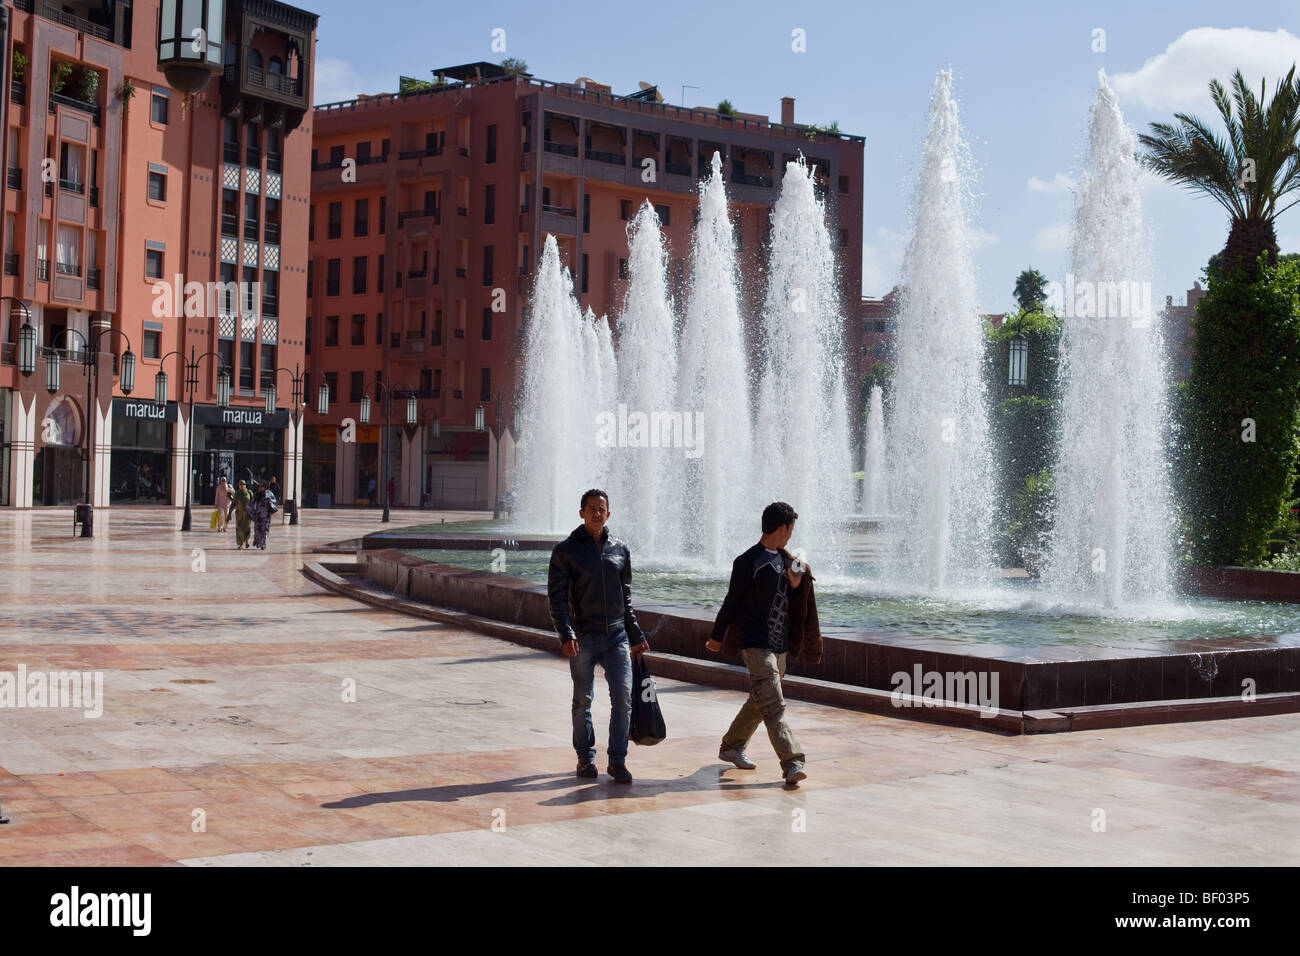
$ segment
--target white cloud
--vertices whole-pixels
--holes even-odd
[[[318,60],[315,66],[313,100],[317,105],[354,99],[358,93],[372,92],[351,63],[337,58],[323,58]]]
[[[862,287],[865,294],[880,296],[887,294],[898,281],[900,267],[906,246],[906,239],[902,234],[882,225],[877,229],[872,242],[863,244]]]
[[[1041,253],[1062,253],[1068,249],[1071,236],[1071,229],[1069,223],[1059,222],[1048,225],[1041,230],[1033,237],[1032,244],[1035,250]]]
[[[1059,172],[1049,181],[1045,181],[1036,176],[1030,176],[1027,185],[1030,192],[1041,193],[1059,193],[1072,191],[1076,183],[1064,173]]]
[[[1240,68],[1248,84],[1257,89],[1262,77],[1268,80],[1268,96],[1294,63],[1300,62],[1300,38],[1283,29],[1270,32],[1240,27],[1232,28],[1200,27],[1186,32],[1169,44],[1165,51],[1150,58],[1137,71],[1110,76],[1109,82],[1119,95],[1122,108],[1132,104],[1156,110],[1207,113],[1214,108],[1207,89],[1210,79],[1217,79],[1228,89],[1234,71]]]

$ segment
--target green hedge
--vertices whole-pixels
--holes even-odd
[[[1272,532],[1288,522],[1287,504],[1295,477],[1300,423],[1300,263],[1283,261],[1274,266],[1262,265],[1257,279],[1251,280],[1241,268],[1226,277],[1211,278],[1194,320],[1195,345],[1191,371],[1181,402],[1182,428],[1176,459],[1182,487],[1183,523],[1187,531],[1187,549],[1194,564],[1254,564],[1265,557]],[[1254,421],[1254,441],[1244,440],[1246,418]]]

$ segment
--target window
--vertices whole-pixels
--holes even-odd
[[[484,213],[484,224],[489,225],[494,224],[495,220],[495,184],[489,184],[485,186]]]
[[[142,358],[156,360],[161,357],[161,338],[162,334],[161,330],[156,330],[146,329],[144,332]]]
[[[376,338],[375,345],[383,345],[383,324],[384,314],[380,312],[376,314]]]
[[[261,374],[262,390],[267,390],[276,384],[277,368],[276,345],[263,343],[261,347]]]
[[[264,315],[271,316],[278,316],[278,272],[273,270],[267,270],[262,273],[262,310]]]
[[[1009,348],[1009,375],[1008,384],[1014,386],[1025,386],[1027,382],[1027,360],[1028,346],[1027,339],[1019,334],[1010,339]]]
[[[662,227],[668,227],[670,224],[670,207],[666,205],[655,205],[654,208]]]
[[[309,299],[314,297],[314,260],[309,259],[307,265],[307,296]]]
[[[849,177],[842,175],[838,177],[838,186],[840,194],[847,194],[850,190],[850,184]]]
[[[146,248],[146,264],[145,274],[147,279],[162,279],[164,264],[163,259],[163,249],[159,248]]]
[[[371,153],[371,143],[367,141],[357,143],[356,150],[356,159],[357,165],[364,165],[370,163]]]
[[[362,295],[366,293],[368,264],[366,255],[353,258],[353,266],[352,293],[355,295]]]
[[[338,372],[325,372],[325,381],[328,391],[328,399],[330,404],[335,403],[338,399]]]
[[[305,317],[305,355],[311,355],[312,351],[312,330],[314,323],[314,317],[309,315]],[[310,389],[305,387],[304,395],[311,395]]]
[[[309,206],[309,242],[315,240],[315,206]]]
[[[378,230],[380,236],[386,234],[386,197],[379,197],[379,225]]]
[[[236,268],[233,264],[223,263],[220,267],[220,278],[222,285],[219,295],[219,305],[223,314],[234,315],[236,310],[238,290]]]
[[[168,97],[164,94],[153,92],[151,100],[151,121],[165,126],[168,122]]]
[[[622,199],[620,202],[620,219],[623,221],[629,221],[633,218],[632,211],[632,200]]]
[[[497,124],[489,124],[486,129],[486,155],[485,160],[486,164],[494,164],[496,161],[497,145]]]
[[[621,280],[625,280],[629,278],[628,267],[628,260],[625,258],[619,258],[618,263],[618,278]]]
[[[483,286],[491,286],[493,282],[494,262],[494,247],[489,245],[484,248],[483,269]]]
[[[368,236],[368,199],[362,199],[355,200],[354,209],[354,237],[364,237]]]
[[[353,314],[352,319],[351,345],[365,345],[365,314]]]
[[[328,210],[328,234],[327,238],[332,240],[341,238],[342,230],[342,202],[330,202]]]
[[[344,157],[344,147],[340,145],[330,147],[330,166],[336,168],[341,167]]]
[[[385,265],[385,258],[384,254],[380,254],[378,258],[377,269],[377,292],[384,293],[385,273],[384,275]]]
[[[148,174],[148,198],[153,201],[158,202],[165,202],[166,198],[166,175],[151,169]]]
[[[325,322],[325,346],[338,346],[339,316],[327,316]]]
[[[59,275],[81,276],[80,253],[81,227],[60,224],[57,228],[56,237],[56,270]]]
[[[492,334],[492,311],[489,307],[482,310],[482,319],[481,340],[486,341],[491,340]]]
[[[583,294],[588,293],[589,263],[589,256],[585,252],[582,256],[581,283],[581,290]]]
[[[243,392],[253,392],[255,385],[255,369],[254,365],[255,355],[255,343],[247,341],[240,341],[239,389]]]
[[[340,282],[341,260],[337,258],[327,260],[327,281],[326,296],[338,296],[340,293]]]
[[[264,200],[266,221],[265,225],[264,238],[267,243],[274,244],[279,244],[281,240],[281,233],[280,228],[281,224],[280,199],[268,197]]]
[[[259,195],[246,193],[244,197],[244,238],[251,241],[259,240],[260,224],[260,216]]]
[[[838,229],[838,236],[840,247],[846,247],[849,242],[849,233],[847,229]]]
[[[235,371],[234,362],[234,342],[228,339],[219,341],[217,350],[218,356],[218,371],[224,371],[233,376]]]
[[[364,373],[360,371],[354,371],[350,373],[350,390],[349,401],[355,403],[359,403],[364,393],[365,384],[364,381]]]
[[[64,142],[60,146],[60,189],[83,193],[84,187],[83,169],[85,160],[86,148],[80,145]]]
[[[583,233],[590,233],[590,195],[584,193],[583,198],[583,207],[582,211],[583,223]]]
[[[242,310],[246,313],[256,313],[259,305],[258,301],[259,285],[257,279],[257,268],[244,267],[242,274],[243,289],[242,294]]]
[[[483,402],[487,402],[491,400],[491,368],[481,368],[481,379],[479,400]]]
[[[238,237],[238,219],[239,207],[237,190],[223,189],[222,194],[222,221],[221,225],[222,235],[228,237]]]

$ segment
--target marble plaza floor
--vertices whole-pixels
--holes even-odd
[[[563,659],[466,631],[365,606],[321,590],[298,571],[314,546],[378,530],[378,512],[306,512],[299,528],[273,523],[268,551],[233,551],[233,536],[207,531],[205,511],[196,511],[196,531],[181,536],[174,510],[99,509],[94,540],[71,537],[71,509],[0,514],[0,679],[74,671],[102,674],[102,700],[0,709],[0,805],[11,822],[0,827],[0,864],[376,865],[391,864],[1145,864],[1300,864],[1300,714],[1035,737],[1012,737],[792,702],[789,719],[809,757],[809,778],[796,792],[782,789],[777,762],[761,729],[750,749],[759,769],[743,772],[716,761],[717,741],[743,699],[736,692],[660,680],[669,740],[630,753],[631,787],[574,778],[569,733],[569,675]],[[599,676],[595,711],[602,771],[607,699]],[[394,512],[391,527],[429,523],[430,513]]]

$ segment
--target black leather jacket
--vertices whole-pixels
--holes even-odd
[[[580,525],[553,549],[548,574],[548,593],[552,621],[561,643],[576,639],[576,633],[610,633],[625,626],[630,644],[639,644],[645,641],[631,605],[630,596],[631,565],[630,552],[625,543],[610,535],[607,528],[602,531],[600,548],[592,539],[584,525]]]

